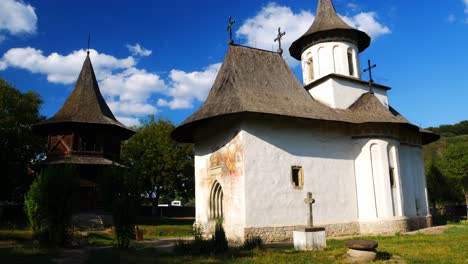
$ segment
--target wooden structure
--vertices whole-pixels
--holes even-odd
[[[80,178],[80,204],[79,211],[94,211],[102,208],[97,180],[100,170],[107,166],[121,166],[115,161],[119,161],[120,145],[121,141],[126,140],[133,135],[134,131],[126,127],[115,118],[101,94],[88,53],[73,91],[59,111],[52,117],[33,126],[33,133],[48,137],[47,150],[47,158],[42,164],[46,166],[69,163],[76,165]]]

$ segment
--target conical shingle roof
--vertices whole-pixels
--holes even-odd
[[[89,53],[84,62],[74,89],[63,105],[55,115],[45,121],[35,125],[33,128],[40,133],[49,130],[51,127],[56,126],[62,123],[77,123],[112,126],[116,128],[122,133],[131,135],[135,132],[128,128],[117,120],[106,103],[99,89],[98,84],[90,58]]]
[[[354,42],[358,47],[360,52],[364,50],[370,45],[370,37],[365,33],[353,28],[344,22],[337,14],[331,0],[319,0],[315,19],[311,26],[300,38],[293,42],[289,50],[292,57],[301,60],[301,55],[303,51],[312,45],[323,41],[338,40],[346,40]]]

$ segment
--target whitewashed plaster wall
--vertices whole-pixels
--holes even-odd
[[[426,181],[424,169],[423,149],[419,146],[417,146],[402,144],[400,148],[400,159],[402,180],[404,192],[404,202],[403,206],[405,215],[410,217],[419,216],[425,216],[429,215]]]
[[[266,121],[256,120],[243,124],[245,148],[244,152],[245,180],[245,223],[246,227],[261,227],[307,225],[308,207],[304,202],[307,192],[312,192],[317,202],[313,205],[314,224],[325,224],[355,222],[357,218],[357,210],[356,191],[354,175],[352,143],[349,135],[342,131],[321,125],[322,127],[314,127],[282,121]],[[302,166],[304,174],[304,185],[301,191],[293,187],[291,176],[291,166]]]
[[[244,192],[243,141],[243,131],[232,130],[224,133],[219,133],[195,144],[195,186],[196,208],[196,221],[204,226],[206,232],[212,230],[216,219],[210,219],[210,195],[212,187],[215,181],[219,182],[222,187],[223,193],[223,225],[225,229],[227,237],[232,240],[243,240],[244,214]]]
[[[334,73],[360,78],[359,53],[357,46],[348,42],[326,42],[322,43],[319,43],[308,48],[303,52],[301,56],[303,76],[304,85],[306,85],[329,74]],[[348,63],[348,51],[351,51],[353,60],[354,74],[350,75]],[[313,75],[312,77],[310,67],[313,67]]]
[[[404,189],[402,185],[405,183],[401,180],[401,166],[398,158],[399,152],[399,142],[391,139],[365,139],[355,139],[354,142],[356,159],[354,164],[355,168],[357,192],[358,201],[359,219],[362,222],[383,220],[403,216],[402,202]],[[390,182],[390,170],[389,172],[390,159],[394,168],[395,188],[393,192]]]
[[[346,80],[334,78],[333,77],[316,86],[309,90],[309,92],[313,98],[333,108],[338,109],[347,109],[357,100],[365,93],[369,92],[370,90],[369,86]],[[373,87],[373,91],[375,95],[383,105],[387,108],[389,107],[388,99],[387,95],[387,91],[381,88]]]

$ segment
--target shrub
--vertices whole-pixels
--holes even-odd
[[[197,222],[196,221],[193,225],[192,233],[194,237],[195,240],[203,240],[203,225],[201,223]]]
[[[218,219],[216,223],[215,229],[215,233],[212,239],[213,241],[214,247],[214,251],[217,253],[223,252],[228,250],[228,243],[223,226],[222,225],[223,220],[222,219]]]
[[[114,166],[105,169],[102,171],[103,181],[103,195],[109,208],[108,208],[112,213],[114,225],[114,230],[116,237],[118,248],[128,248],[130,244],[130,240],[135,238],[135,228],[137,209],[141,200],[141,196],[139,190],[138,180],[130,174],[128,172],[126,168]]]
[[[257,236],[253,236],[255,237],[250,237],[245,240],[242,246],[244,250],[252,250],[257,248],[262,249],[266,248],[265,247],[264,243],[261,237]]]
[[[71,218],[74,206],[74,202],[78,189],[78,179],[76,169],[69,163],[64,165],[54,165],[46,167],[34,181],[25,197],[25,203],[24,208],[30,225],[33,232],[34,237],[43,243],[50,243],[59,245],[63,245],[71,236]]]
[[[222,224],[222,219],[218,219],[215,228],[215,232],[211,239],[204,239],[202,233],[203,235],[203,228],[201,224],[196,222],[193,227],[193,232],[195,240],[191,241],[178,241],[175,246],[174,250],[176,254],[187,255],[199,255],[217,253],[223,253],[229,249],[227,239]]]

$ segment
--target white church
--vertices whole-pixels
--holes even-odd
[[[389,87],[362,80],[359,54],[370,46],[370,36],[349,26],[338,16],[330,0],[319,0],[316,17],[308,31],[293,43],[289,50],[291,56],[302,62],[303,85],[297,78],[279,53],[232,44],[207,98],[201,107],[172,132],[172,138],[177,141],[193,143],[195,148],[196,222],[202,226],[207,234],[213,232],[216,219],[222,218],[227,237],[233,241],[241,241],[252,236],[260,236],[266,241],[291,240],[293,230],[306,225],[309,217],[309,206],[303,202],[309,191],[317,201],[313,204],[313,225],[325,227],[327,235],[336,236],[345,235],[391,233],[423,228],[431,225],[424,168],[422,145],[435,141],[439,136],[410,123],[390,105],[388,95]]]

